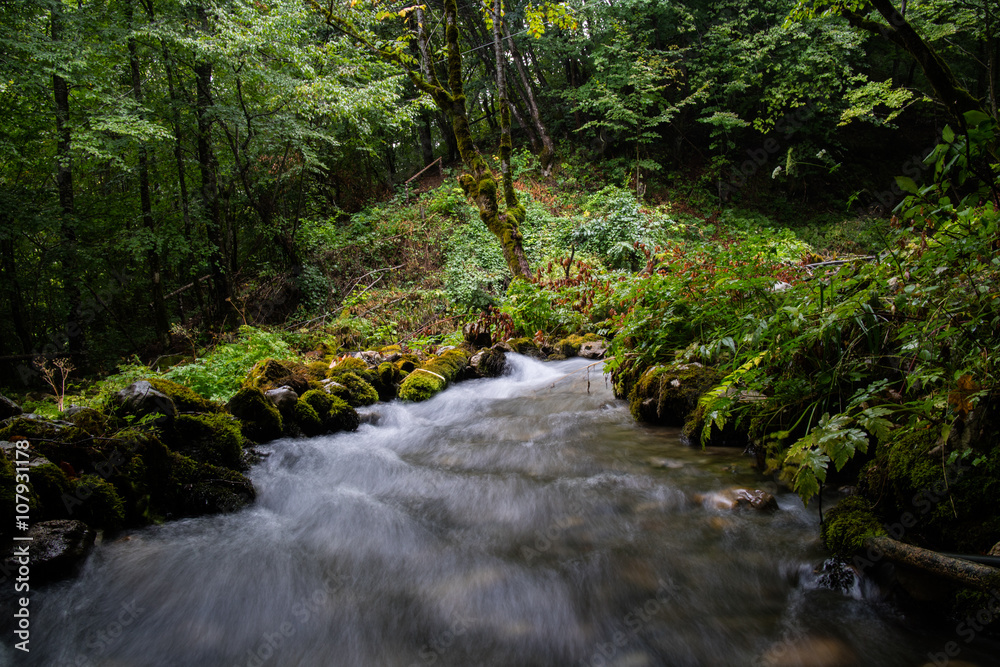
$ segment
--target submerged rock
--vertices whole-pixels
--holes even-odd
[[[694,500],[708,508],[725,510],[752,509],[759,511],[775,511],[779,509],[776,499],[769,493],[760,489],[732,488],[716,492],[694,495]]]
[[[860,664],[858,658],[848,645],[837,639],[830,637],[805,636],[786,640],[773,645],[761,656],[759,664],[765,667],[849,667]]]
[[[482,350],[475,354],[469,361],[470,365],[480,377],[499,377],[504,374],[506,367],[506,352],[501,348],[495,347],[488,349]]]

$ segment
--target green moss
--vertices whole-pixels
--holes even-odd
[[[170,440],[175,450],[184,452],[196,460],[228,468],[238,468],[242,466],[243,440],[239,423],[226,414],[205,414],[201,415],[181,415],[174,421],[173,436]]]
[[[248,374],[243,383],[244,387],[253,387],[265,391],[277,386],[283,380],[293,373],[291,366],[287,364],[271,358],[267,358],[258,362],[253,367]]]
[[[330,393],[344,400],[350,405],[356,407],[374,404],[380,399],[378,393],[372,385],[353,372],[347,372],[337,375],[333,380],[341,386],[331,386]]]
[[[66,518],[69,514],[63,497],[72,497],[72,484],[62,469],[52,463],[32,467],[30,473],[31,486],[37,501],[39,518],[44,520]]]
[[[573,334],[557,342],[555,346],[557,351],[566,357],[572,357],[577,355],[581,347],[586,340],[583,336],[577,334]]]
[[[829,550],[837,556],[847,559],[863,549],[864,541],[871,537],[885,535],[885,530],[873,513],[871,503],[861,496],[851,496],[844,499],[835,507],[826,514],[821,530],[824,543]]]
[[[692,419],[697,408],[700,396],[721,381],[723,375],[715,369],[692,363],[652,367],[646,370],[633,385],[628,396],[631,415],[637,420],[669,426],[682,427]]]
[[[335,377],[344,373],[353,372],[360,375],[368,372],[368,367],[366,363],[360,359],[355,357],[348,357],[341,360],[331,368],[329,370],[329,377]]]
[[[531,356],[536,356],[540,353],[537,345],[531,338],[523,337],[509,340],[507,342],[514,351],[520,354]]]
[[[194,460],[177,452],[171,451],[156,439],[147,442],[143,455],[146,473],[146,483],[150,491],[150,513],[167,518],[175,518],[238,510],[255,499],[255,491],[249,480],[239,472]]]
[[[448,385],[444,379],[418,369],[411,373],[402,383],[399,390],[399,398],[406,401],[419,402],[427,400],[441,391]]]
[[[72,495],[81,502],[78,512],[73,512],[74,518],[79,518],[93,527],[113,530],[121,527],[125,518],[125,505],[116,488],[109,482],[96,475],[88,474],[73,483]]]
[[[399,397],[404,400],[417,402],[426,400],[442,390],[452,381],[456,380],[459,376],[468,366],[469,354],[460,348],[447,351],[416,369],[406,377],[400,387]]]
[[[329,368],[328,363],[323,361],[315,361],[307,364],[305,373],[310,380],[318,381],[326,378]]]
[[[86,408],[64,418],[93,436],[104,436],[108,431],[109,418],[97,410],[92,408]]]
[[[346,431],[354,431],[359,427],[360,421],[357,411],[345,401],[336,397],[331,397],[331,403],[330,412],[325,421],[328,429],[333,432],[345,430]]]
[[[261,390],[256,388],[247,387],[240,390],[229,402],[227,406],[230,412],[242,422],[243,433],[247,438],[262,443],[281,437],[283,425],[280,413],[277,409],[266,397]]]
[[[396,397],[398,390],[397,386],[402,380],[401,372],[397,366],[388,362],[384,362],[376,368],[376,376],[377,382],[374,386],[381,401],[390,401]]]
[[[319,435],[325,431],[323,421],[312,406],[301,398],[296,403],[293,410],[294,422],[299,425],[305,435],[310,436]]]
[[[330,412],[332,405],[332,397],[323,390],[310,390],[301,396],[299,400],[309,405],[321,419]]]
[[[193,390],[183,385],[161,378],[147,378],[148,382],[158,391],[168,396],[174,403],[179,412],[190,412],[207,413],[218,412],[222,411],[222,406],[206,399]]]

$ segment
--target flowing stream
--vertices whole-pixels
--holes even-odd
[[[817,516],[790,494],[777,494],[780,509],[773,513],[721,510],[692,498],[729,487],[767,488],[768,482],[750,469],[748,460],[735,450],[700,450],[681,445],[677,430],[635,425],[622,401],[615,400],[599,369],[579,359],[544,364],[511,354],[511,375],[459,384],[424,404],[378,404],[378,422],[353,433],[271,443],[263,449],[270,455],[250,473],[260,493],[256,505],[239,513],[185,520],[134,532],[96,548],[79,578],[50,587],[34,611],[31,656],[3,654],[11,664],[135,667],[396,666],[446,665],[643,667],[661,665],[922,665],[953,636],[946,627],[937,636],[880,601],[875,590],[855,583],[845,592],[813,569],[826,558],[817,540]],[[977,648],[963,646],[962,658],[975,662]]]

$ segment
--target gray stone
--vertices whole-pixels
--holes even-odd
[[[23,414],[23,409],[13,401],[4,396],[0,395],[0,420],[5,419]]]
[[[159,414],[170,420],[176,415],[176,408],[172,400],[164,394],[158,391],[146,380],[136,382],[117,393],[116,397],[118,405],[127,413],[141,417],[152,414]]]
[[[368,367],[372,368],[376,367],[384,361],[382,355],[375,351],[370,350],[356,353],[354,356],[359,359],[365,362]]]
[[[603,359],[605,355],[607,347],[607,343],[604,341],[589,341],[582,344],[577,356],[588,359]]]
[[[279,410],[292,409],[297,401],[299,397],[297,393],[289,387],[283,386],[265,392],[265,395]]]

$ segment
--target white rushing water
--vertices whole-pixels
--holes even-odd
[[[608,666],[796,664],[796,656],[828,659],[807,664],[920,665],[949,638],[911,630],[906,621],[857,587],[846,592],[828,588],[812,568],[825,558],[817,543],[816,517],[789,494],[778,494],[781,510],[772,514],[716,510],[693,501],[693,495],[739,485],[767,488],[738,450],[702,451],[681,446],[676,430],[647,428],[633,423],[624,404],[614,399],[598,368],[578,359],[546,364],[511,355],[511,376],[459,384],[424,404],[378,404],[379,421],[354,433],[269,443],[269,456],[250,473],[259,495],[254,507],[234,514],[183,520],[131,533],[97,547],[79,578],[47,589],[34,612],[31,656],[4,654],[9,664],[192,667],[497,665],[577,665]]]

